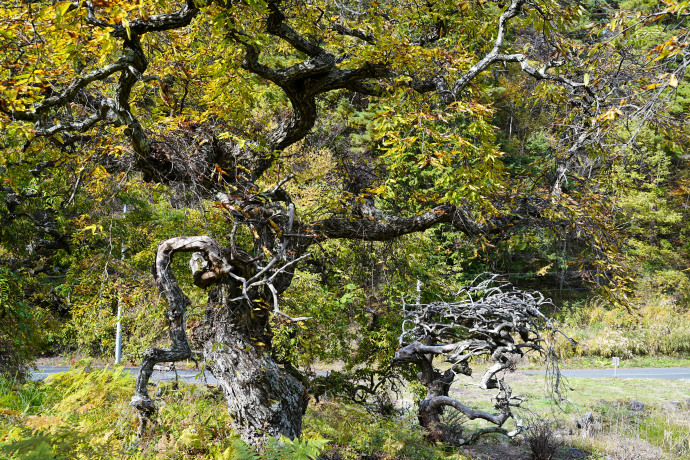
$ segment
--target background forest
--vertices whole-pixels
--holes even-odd
[[[270,438],[261,458],[462,458],[473,453],[426,441],[409,408],[396,407],[396,388],[418,403],[425,396],[414,369],[392,364],[403,328],[403,304],[447,300],[484,273],[494,273],[520,290],[541,292],[553,302],[544,310],[575,343],[559,340],[555,350],[561,363],[594,364],[615,356],[633,361],[690,358],[690,248],[687,244],[689,192],[686,115],[690,107],[690,86],[685,78],[688,1],[561,1],[347,2],[118,2],[8,2],[0,8],[0,180],[0,371],[0,458],[260,458],[247,439],[236,437],[221,393],[202,386],[158,387],[158,421],[143,438],[137,435],[135,409],[125,404],[134,393],[134,379],[116,371],[70,372],[44,385],[20,383],[22,376],[39,357],[93,358],[99,363],[113,363],[117,317],[121,313],[124,364],[139,366],[147,348],[168,346],[173,322],[157,269],[159,243],[176,237],[204,235],[231,244],[233,256],[252,269],[255,260],[281,260],[290,276],[282,288],[251,297],[249,314],[264,308],[271,354],[281,366],[303,371],[312,400],[305,415],[302,439]],[[193,357],[201,364],[212,352],[207,331],[213,296],[180,256],[170,266],[189,301],[184,317]],[[336,56],[343,71],[364,75],[312,94],[289,79],[304,63],[320,65],[314,43]],[[673,420],[646,421],[648,440],[670,459],[690,456],[690,428]],[[473,66],[490,53],[505,26],[505,54],[473,74]],[[529,424],[553,434],[552,417],[540,412]],[[404,226],[447,211],[457,216],[408,229]],[[604,408],[601,424],[621,422],[624,410]],[[283,203],[268,225],[255,217],[278,202]],[[600,443],[569,444],[593,455],[604,450]],[[165,30],[159,11],[178,16],[181,22]],[[301,124],[311,109],[303,94],[311,96],[315,115],[305,130]],[[441,91],[436,72],[457,85]],[[140,48],[149,57],[142,69],[134,56]],[[328,85],[310,74],[299,84]],[[293,230],[310,243],[288,241]],[[329,380],[312,371],[332,370]],[[501,22],[516,4],[520,12]]]

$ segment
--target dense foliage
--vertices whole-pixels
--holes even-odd
[[[569,334],[585,346],[561,352],[627,356],[650,353],[683,354],[690,343],[686,158],[688,90],[685,79],[688,1],[561,2],[557,0],[382,2],[181,1],[177,2],[112,0],[87,2],[6,2],[0,9],[0,130],[0,368],[15,371],[41,353],[78,352],[111,358],[117,312],[122,309],[125,357],[135,365],[146,348],[166,345],[173,309],[156,264],[159,241],[202,234],[216,241],[231,272],[208,259],[202,284],[182,260],[170,258],[182,299],[190,349],[215,362],[228,343],[270,355],[286,373],[337,362],[343,367],[329,379],[300,380],[315,394],[335,394],[375,410],[390,412],[389,396],[413,371],[391,366],[402,326],[401,297],[419,296],[422,303],[452,295],[482,272],[500,273],[519,288],[538,289],[556,300],[554,313],[571,322]],[[239,342],[209,335],[227,320],[217,313],[242,310],[253,332]],[[264,276],[254,291],[235,296],[217,294]]]

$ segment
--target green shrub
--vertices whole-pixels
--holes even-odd
[[[22,460],[103,459],[121,458],[142,459],[200,459],[315,460],[328,441],[316,434],[293,441],[283,438],[271,438],[260,454],[241,441],[233,431],[223,396],[217,389],[198,385],[181,385],[176,390],[171,383],[159,384],[157,422],[141,439],[137,439],[136,433],[138,421],[134,410],[128,404],[133,392],[134,379],[131,374],[116,368],[89,372],[79,369],[56,375],[44,382],[21,384],[15,380],[0,377],[0,459]]]
[[[424,431],[418,426],[412,426],[409,420],[394,420],[374,416],[358,406],[331,401],[312,406],[308,409],[304,421],[304,436],[317,435],[331,440],[330,449],[325,452],[334,454],[334,458],[350,459],[369,458],[388,458],[414,460],[465,459],[461,454],[445,452],[442,447],[431,445],[424,438]]]
[[[0,372],[13,376],[24,377],[28,368],[40,351],[42,340],[40,333],[41,329],[41,309],[34,308],[26,303],[21,282],[18,276],[7,267],[0,267]]]

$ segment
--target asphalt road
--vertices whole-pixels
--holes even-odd
[[[684,368],[618,368],[614,374],[614,369],[595,369],[573,370],[561,370],[561,374],[566,377],[601,378],[652,378],[670,380],[677,380],[690,381],[690,367]],[[544,371],[525,371],[524,374],[544,374]]]
[[[684,368],[618,368],[615,377],[620,378],[649,378],[690,381],[690,367]],[[216,385],[217,381],[209,371],[205,372],[205,379],[198,370],[194,369],[177,370],[178,379],[191,383],[206,383]],[[561,374],[566,377],[603,378],[614,378],[614,369],[588,369],[586,370],[561,370]],[[54,366],[38,366],[38,370],[31,374],[31,379],[37,381],[42,380],[50,375],[68,371],[70,367]],[[170,381],[175,379],[175,372],[162,370],[155,370],[151,377],[151,381]],[[137,368],[124,368],[135,376],[138,372]],[[524,374],[544,374],[544,371],[525,371]]]
[[[198,369],[183,369],[177,371],[178,378],[189,383],[200,383],[217,384],[217,381],[210,372],[206,371],[205,374],[206,382]],[[52,375],[68,371],[71,367],[61,366],[38,366],[38,370],[31,373],[31,380],[38,381],[42,380]],[[175,379],[175,372],[162,370],[154,370],[150,380],[153,381],[171,381]],[[138,374],[138,368],[125,368],[124,370],[134,375]]]

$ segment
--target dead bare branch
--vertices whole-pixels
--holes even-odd
[[[400,347],[393,358],[396,363],[414,363],[422,370],[418,375],[421,383],[427,387],[427,395],[420,405],[419,419],[421,424],[430,430],[429,438],[454,444],[464,444],[476,440],[478,435],[448,437],[440,427],[440,416],[444,407],[452,408],[470,419],[483,419],[501,428],[508,419],[515,419],[516,430],[488,430],[514,436],[522,430],[522,422],[513,414],[512,407],[518,407],[521,401],[512,397],[512,390],[500,373],[514,368],[516,359],[530,352],[536,352],[553,359],[552,346],[553,335],[559,331],[554,321],[544,315],[539,309],[553,304],[539,292],[526,292],[500,280],[500,276],[488,274],[479,277],[469,286],[459,290],[452,302],[440,301],[424,304],[417,301],[411,304],[403,302],[403,331],[399,338]],[[458,374],[472,375],[472,359],[481,356],[489,357],[493,363],[480,378],[479,387],[483,389],[498,389],[495,405],[496,413],[476,410],[448,396],[449,389]],[[443,374],[433,366],[435,356],[443,356],[452,367]]]

